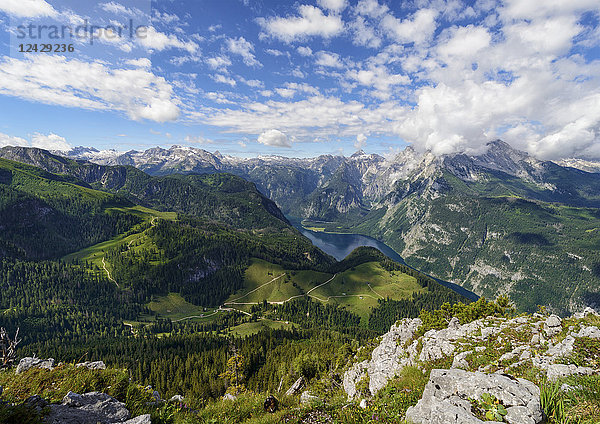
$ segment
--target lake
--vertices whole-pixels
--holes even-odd
[[[339,261],[343,259],[355,249],[362,246],[375,247],[391,259],[402,264],[410,267],[416,269],[407,264],[401,256],[389,246],[371,237],[358,234],[348,234],[328,233],[309,230],[303,227],[299,221],[290,219],[294,226],[316,246]],[[449,282],[433,277],[431,277],[441,284],[472,300],[477,300],[478,296],[474,293],[454,283]]]

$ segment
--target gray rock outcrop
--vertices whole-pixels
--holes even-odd
[[[544,324],[544,331],[547,337],[552,337],[558,334],[562,331],[562,322],[561,318],[554,314],[547,318]]]
[[[344,388],[350,400],[356,395],[356,383],[366,376],[367,374],[369,378],[369,390],[373,395],[388,383],[390,378],[396,375],[404,366],[413,364],[416,354],[416,344],[414,343],[407,347],[406,343],[412,339],[415,333],[422,324],[421,320],[417,318],[415,319],[405,319],[395,324],[391,327],[389,332],[382,336],[380,343],[373,351],[370,360],[357,363],[344,374],[343,382]],[[413,353],[411,355],[406,355],[407,350]]]
[[[152,424],[151,419],[151,415],[149,414],[145,414],[131,419],[123,423],[124,424]]]
[[[85,362],[76,364],[76,367],[83,367],[94,370],[102,370],[106,369],[106,364],[102,361],[87,361]]]
[[[597,316],[599,315],[596,310],[590,307],[586,307],[583,312],[573,314],[573,317],[577,319],[582,319],[587,317],[591,315],[595,315]]]
[[[300,397],[300,403],[303,405],[308,405],[317,403],[321,402],[321,399],[317,396],[313,395],[308,391],[303,391]]]
[[[451,364],[450,368],[469,371],[507,373],[532,367],[539,368],[551,380],[573,375],[585,375],[600,374],[600,369],[593,363],[576,366],[571,364],[573,355],[578,354],[580,347],[577,339],[582,337],[600,339],[600,327],[589,324],[595,321],[583,320],[596,312],[588,309],[579,318],[564,322],[556,315],[546,316],[539,314],[523,315],[508,319],[504,317],[489,317],[461,325],[458,319],[454,318],[449,322],[447,328],[429,330],[420,337],[413,337],[422,324],[420,319],[405,319],[392,326],[389,332],[381,337],[378,345],[373,351],[369,359],[353,364],[343,375],[343,387],[350,401],[369,394],[357,392],[357,384],[367,382],[370,394],[374,395],[407,365],[421,367],[432,361],[446,358]]]
[[[577,366],[572,364],[567,365],[565,364],[550,364],[547,369],[547,377],[551,382],[559,378],[574,375],[591,375],[595,373],[594,368]]]
[[[361,362],[353,364],[351,368],[344,373],[343,380],[343,387],[348,396],[348,399],[351,400],[356,396],[357,392],[356,386],[360,380],[366,376],[366,371],[369,363],[370,362],[366,360]]]
[[[21,359],[16,369],[16,373],[19,374],[32,368],[40,368],[49,369],[49,370],[53,369],[55,360],[53,358],[43,359],[32,357],[26,357]]]
[[[291,396],[296,394],[301,390],[304,385],[304,381],[303,377],[299,377],[294,383],[286,392],[286,396]]]
[[[514,378],[499,374],[486,374],[479,372],[469,372],[457,369],[449,370],[434,369],[426,386],[422,398],[417,404],[407,410],[406,417],[409,422],[416,424],[478,424],[483,422],[474,416],[471,410],[472,405],[468,398],[480,399],[482,394],[487,393],[494,396],[501,401],[507,410],[506,421],[511,424],[537,424],[542,422],[542,413],[539,387],[527,380]]]
[[[123,403],[104,393],[92,392],[84,394],[80,394],[69,392],[63,399],[62,403],[58,405],[49,405],[50,412],[45,418],[46,424],[115,424],[119,423],[128,424],[151,424],[150,415],[143,415],[130,419],[130,413]]]
[[[169,402],[183,402],[184,400],[184,396],[180,395],[176,394],[178,395],[173,395],[169,400]]]
[[[597,339],[600,339],[600,328],[592,326],[583,326],[577,335],[579,337],[585,337]]]

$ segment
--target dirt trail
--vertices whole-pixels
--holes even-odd
[[[102,258],[102,262],[103,268],[107,274],[108,275],[108,279],[114,283],[120,288],[119,284],[117,282],[111,275],[109,271],[106,266],[105,259],[104,255]]]
[[[242,296],[238,298],[234,299],[230,302],[227,302],[223,304],[225,305],[232,304],[236,304],[236,301],[242,299],[252,293],[273,282],[285,275],[285,273],[282,273],[282,274],[265,283],[249,292]],[[245,304],[243,303],[237,303],[240,304]],[[253,304],[257,304],[255,303],[250,303]]]

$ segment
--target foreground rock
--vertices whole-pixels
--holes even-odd
[[[405,319],[397,323],[391,327],[389,332],[382,336],[380,344],[376,347],[372,353],[371,360],[367,360],[356,364],[344,374],[343,382],[343,386],[350,400],[356,395],[356,384],[363,378],[368,375],[369,379],[369,391],[374,394],[388,383],[386,382],[406,365],[412,365],[414,362],[414,355],[408,357],[404,355],[405,351],[405,345],[412,337],[422,324],[421,319]],[[407,349],[414,352],[416,346],[412,345]]]
[[[300,392],[300,391],[304,386],[304,378],[300,376],[286,392],[286,396],[292,396]]]
[[[123,403],[106,394],[97,392],[92,392],[80,395],[70,391],[63,399],[62,404],[58,405],[49,405],[50,411],[44,421],[48,424],[115,424],[119,423],[130,424],[151,424],[150,414],[143,415],[130,419],[130,413]]]
[[[317,396],[313,395],[308,391],[303,391],[300,398],[300,403],[303,405],[309,405],[321,402],[323,401]]]
[[[406,366],[416,366],[424,368],[433,361],[448,359],[451,368],[469,371],[492,372],[511,374],[518,370],[535,368],[552,380],[572,375],[590,375],[600,373],[598,365],[592,363],[588,366],[573,366],[570,358],[577,353],[578,338],[586,338],[594,341],[600,339],[600,329],[584,319],[598,314],[592,309],[587,307],[584,312],[564,320],[554,314],[548,317],[538,314],[518,316],[510,319],[501,317],[487,317],[463,324],[455,317],[451,319],[446,328],[428,331],[420,337],[414,337],[422,324],[420,319],[405,319],[394,324],[386,334],[381,337],[379,344],[373,351],[370,359],[353,364],[343,375],[343,387],[350,400],[368,393],[357,393],[357,385],[368,380],[369,393],[373,396]]]
[[[106,369],[106,364],[102,361],[87,361],[85,362],[76,364],[76,367],[83,367],[94,370],[102,370]]]
[[[49,369],[49,370],[53,369],[55,360],[53,358],[43,359],[32,357],[26,357],[21,359],[16,369],[16,373],[19,374],[32,368],[40,368]]]
[[[542,411],[540,403],[540,392],[538,387],[529,381],[498,374],[487,374],[479,372],[469,372],[457,369],[447,370],[434,369],[426,386],[422,398],[417,405],[408,409],[406,415],[407,420],[415,424],[467,424],[484,423],[480,419],[476,418],[471,411],[472,405],[468,399],[480,399],[483,393],[491,394],[501,401],[507,410],[506,421],[511,424],[537,424],[542,422]]]

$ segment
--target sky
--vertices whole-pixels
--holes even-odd
[[[384,1],[380,0],[159,0],[121,0],[101,1],[65,0],[0,0],[0,145],[23,145],[62,150],[83,146],[124,151],[179,145],[242,156],[272,154],[301,157],[323,154],[351,154],[356,150],[389,155],[410,145],[420,151],[429,150],[436,154],[481,152],[488,141],[499,138],[541,159],[579,158],[600,159],[600,2],[596,0],[481,0],[477,1],[445,0]],[[38,52],[23,52],[29,43],[38,46]],[[52,52],[41,52],[42,44],[52,44]]]

